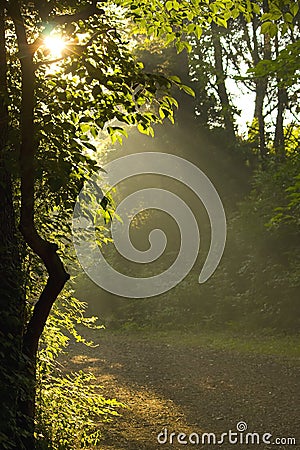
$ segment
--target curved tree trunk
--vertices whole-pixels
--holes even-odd
[[[1,36],[0,51],[0,119],[1,123],[0,140],[1,157],[0,162],[0,243],[1,261],[0,265],[1,297],[0,309],[1,317],[0,337],[3,342],[3,364],[4,390],[1,394],[1,415],[4,414],[1,431],[8,435],[8,445],[2,448],[34,450],[35,446],[34,433],[35,395],[36,361],[39,340],[53,304],[69,277],[57,253],[58,247],[40,237],[34,223],[34,196],[36,143],[34,129],[35,76],[33,60],[34,49],[27,41],[26,31],[19,2],[16,0],[9,3],[8,15],[14,23],[19,50],[21,55],[22,95],[20,117],[20,129],[21,139],[19,152],[20,158],[19,162],[21,183],[20,231],[22,232],[25,242],[43,262],[48,272],[48,279],[40,297],[34,308],[33,314],[28,324],[24,324],[24,302],[20,293],[22,287],[21,268],[19,255],[10,177],[5,168],[7,148],[7,127],[8,129],[6,52],[5,41],[5,12],[2,1],[0,5]],[[27,327],[23,334],[23,326]],[[17,389],[21,386],[22,392]]]

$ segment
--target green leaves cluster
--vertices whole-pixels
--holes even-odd
[[[96,323],[97,318],[93,317],[88,318],[84,315],[87,305],[72,296],[72,292],[67,292],[56,302],[43,334],[38,355],[37,377],[36,416],[36,437],[39,449],[63,450],[74,450],[78,448],[86,448],[98,445],[101,437],[101,423],[108,421],[119,415],[119,411],[124,405],[114,399],[106,399],[102,394],[102,388],[96,383],[95,375],[81,371],[73,373],[67,373],[58,361],[58,357],[66,351],[71,338],[90,346],[94,346],[91,341],[86,341],[77,331],[77,326],[84,326],[91,329],[100,328]]]
[[[118,411],[123,405],[114,399],[112,400],[104,398],[100,393],[101,387],[94,384],[96,379],[91,373],[87,374],[82,371],[61,377],[49,377],[48,382],[44,382],[40,391],[41,399],[37,417],[39,421],[36,434],[39,449],[63,450],[76,450],[79,448],[88,448],[99,445],[101,438],[101,429],[99,429],[99,421],[102,422],[112,420],[113,417],[118,415]]]
[[[280,82],[280,86],[285,87],[291,87],[299,82],[300,74],[300,42],[298,39],[296,42],[290,43],[283,49],[279,53],[276,59],[270,60],[263,60],[258,63],[255,68],[251,69],[249,72],[254,74],[254,76],[259,78],[268,76],[275,77],[279,78]]]
[[[285,207],[277,207],[275,210],[275,216],[271,219],[270,224],[275,225],[283,222],[288,223],[294,223],[298,228],[300,224],[300,174],[297,174],[294,178],[292,185],[285,189],[286,194],[287,204]]]
[[[213,22],[220,26],[226,27],[229,20],[237,17],[242,13],[250,20],[253,13],[253,7],[251,2],[244,0],[215,0],[211,1],[207,0],[180,0],[182,1],[172,0],[163,1],[157,0],[118,0],[116,3],[126,9],[128,18],[134,22],[133,32],[152,36],[162,38],[166,45],[174,42],[179,53],[186,48],[189,52],[191,50],[189,44],[186,40],[186,36],[194,36],[198,39],[201,37],[202,31]]]
[[[281,0],[280,2],[276,0],[272,0],[268,2],[269,6],[269,10],[264,12],[261,16],[262,25],[261,26],[261,32],[264,34],[269,34],[271,38],[275,36],[279,30],[284,34],[289,30],[293,30],[299,10],[299,2],[296,0]]]

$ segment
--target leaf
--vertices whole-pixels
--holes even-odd
[[[195,97],[195,94],[194,90],[190,87],[186,85],[183,85],[182,83],[181,88],[182,89],[187,93],[187,94],[192,96]]]
[[[175,45],[176,45],[176,47],[177,53],[181,53],[185,48],[185,46],[183,42],[179,41],[177,41]]]
[[[175,75],[172,75],[168,77],[168,79],[176,83],[181,83],[181,81],[179,77]]]
[[[299,9],[299,5],[300,6],[298,2],[296,3],[295,3],[290,6],[290,10],[291,14],[295,17],[298,13]]]
[[[171,0],[167,1],[165,6],[166,6],[167,11],[169,11],[173,9],[173,1],[169,1]]]
[[[177,0],[173,0],[173,9],[177,11],[179,11],[180,7],[180,5],[178,1]]]
[[[96,152],[97,150],[97,149],[94,145],[87,141],[82,141],[82,144],[86,147]]]
[[[80,126],[80,128],[83,133],[87,133],[90,129],[90,124],[86,123],[81,123]]]
[[[192,45],[188,42],[184,41],[183,44],[185,48],[186,48],[188,53],[190,53],[192,50]]]
[[[259,5],[260,4],[254,3],[252,4],[253,10],[253,12],[259,15],[261,14],[261,9]]]
[[[90,128],[91,136],[92,134],[93,138],[97,138],[98,134],[96,127],[92,126]]]
[[[288,24],[292,24],[293,20],[293,15],[290,13],[288,12],[284,14],[284,21]]]
[[[272,37],[276,36],[278,29],[277,25],[271,21],[267,20],[269,21],[264,22],[261,26],[261,33],[264,34],[269,34],[271,38]]]
[[[195,34],[198,40],[199,38],[200,40],[200,38],[202,35],[203,31],[201,26],[200,25],[196,25],[195,28]]]
[[[154,131],[152,127],[150,126],[147,127],[142,124],[138,124],[137,128],[140,133],[145,134],[149,136],[154,137]]]
[[[271,21],[267,21],[263,23],[262,22],[261,29],[261,33],[263,34],[267,34],[269,31],[270,27],[272,23]]]
[[[275,37],[277,35],[278,29],[277,25],[274,23],[273,23],[270,25],[269,32],[270,37]]]
[[[214,19],[216,23],[220,26],[221,26],[225,28],[227,28],[227,20],[226,22],[225,18],[221,18],[217,17]]]
[[[239,9],[235,8],[232,10],[232,11],[231,15],[233,19],[237,19],[235,18],[239,17],[240,13],[241,13]]]
[[[167,46],[175,40],[175,38],[176,38],[174,33],[170,33],[166,35],[165,41],[165,45]]]

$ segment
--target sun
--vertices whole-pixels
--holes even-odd
[[[44,42],[45,47],[47,48],[50,53],[51,58],[61,58],[65,49],[67,44],[65,40],[60,36],[56,35],[58,36],[49,36],[45,37]]]

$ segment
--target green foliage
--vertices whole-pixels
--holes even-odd
[[[283,49],[279,53],[276,59],[272,60],[263,60],[258,63],[255,68],[248,71],[258,78],[268,76],[279,77],[280,81],[280,86],[286,86],[284,87],[292,86],[298,83],[300,75],[300,42],[298,39],[296,42],[290,43]]]
[[[261,16],[262,25],[261,28],[261,32],[264,34],[269,34],[271,38],[276,35],[279,30],[284,34],[289,30],[293,30],[294,27],[297,22],[297,16],[299,9],[299,2],[296,0],[284,0],[279,2],[275,0],[268,1],[268,10],[264,12]]]
[[[58,244],[60,256],[65,260],[73,257],[70,247],[70,220],[75,199],[84,182],[95,170],[99,170],[95,141],[102,130],[106,130],[113,141],[120,140],[126,133],[124,126],[136,125],[142,133],[153,134],[152,124],[161,122],[165,118],[173,119],[173,112],[176,102],[169,93],[175,83],[161,74],[148,74],[133,55],[127,35],[128,27],[123,14],[111,5],[87,15],[86,19],[59,20],[60,14],[65,18],[90,6],[90,2],[62,2],[55,1],[47,5],[22,3],[22,12],[28,41],[35,49],[33,56],[35,84],[34,111],[35,181],[35,224],[41,236]],[[68,376],[59,373],[56,361],[69,339],[64,330],[78,341],[83,341],[74,324],[92,325],[82,315],[82,306],[68,295],[64,295],[54,308],[45,328],[38,353],[36,434],[42,444],[56,449],[95,444],[101,435],[95,422],[108,419],[115,414],[120,403],[105,399],[99,394],[97,386],[92,386],[92,375],[80,373]],[[7,37],[6,44],[8,68],[7,76],[9,96],[6,100],[9,108],[9,138],[6,144],[12,147],[11,158],[7,163],[15,180],[16,210],[18,215],[20,201],[18,155],[20,140],[20,109],[22,94],[20,63],[26,57],[24,48],[18,48],[15,30],[11,20],[7,20]],[[27,299],[27,311],[24,328],[31,316],[43,288],[46,273],[37,256],[28,251],[24,257],[23,266]],[[45,40],[50,35],[59,35],[67,41],[67,45],[60,58],[54,58],[47,48]],[[98,233],[99,243],[106,242],[105,227],[99,226]],[[43,15],[48,6],[54,11],[45,20]]]
[[[299,54],[299,24],[297,18],[297,11],[296,2],[271,2],[267,6],[252,2],[253,13],[249,20],[242,14],[237,15],[235,20],[229,20],[227,26],[216,27],[214,23],[209,25],[203,32],[200,38],[190,37],[189,40],[192,45],[192,50],[189,55],[191,67],[191,76],[196,85],[196,112],[200,122],[212,128],[225,125],[222,119],[222,112],[226,111],[225,97],[220,101],[218,90],[219,80],[224,79],[225,83],[224,92],[226,87],[233,118],[239,118],[241,109],[246,110],[248,106],[242,104],[241,99],[244,94],[254,97],[253,111],[255,111],[249,137],[253,151],[255,159],[264,158],[269,149],[271,158],[275,150],[281,156],[288,151],[288,144],[284,135],[283,129],[289,121],[295,121],[296,126],[299,121],[299,88],[298,84],[300,67]],[[282,30],[282,26],[286,24],[286,14],[290,7],[294,15],[293,23],[288,32]],[[213,43],[217,40],[220,45],[219,54],[215,55]],[[215,63],[217,55],[221,63],[217,73]]]
[[[178,106],[171,89],[175,86],[193,96],[192,89],[173,76],[168,77],[158,73],[148,73],[132,53],[132,43],[127,39],[130,34],[148,39],[158,38],[163,40],[163,45],[173,44],[178,52],[193,50],[190,37],[200,40],[212,22],[225,30],[237,18],[244,17],[249,23],[255,15],[261,15],[260,5],[244,0],[171,0],[121,0],[97,3],[98,10],[84,18],[68,20],[68,14],[81,13],[85,7],[91,7],[91,1],[54,1],[49,2],[20,2],[30,49],[34,48],[33,59],[35,73],[34,130],[35,159],[34,163],[35,203],[35,224],[40,235],[58,244],[61,257],[72,261],[73,256],[70,250],[70,220],[75,199],[84,182],[95,171],[100,169],[97,151],[97,138],[104,129],[115,143],[126,136],[126,127],[135,125],[142,134],[153,135],[153,124],[160,123],[167,117],[173,122],[173,110]],[[36,436],[42,448],[67,449],[97,444],[100,434],[98,423],[116,415],[121,403],[103,398],[90,373],[64,374],[56,360],[67,347],[71,335],[76,341],[84,341],[77,329],[77,325],[93,326],[95,319],[83,318],[83,305],[66,293],[54,307],[43,334],[38,355]],[[267,285],[263,295],[253,304],[257,283],[254,253],[247,248],[239,262],[229,260],[227,267],[219,272],[213,287],[203,288],[201,310],[193,319],[234,321],[245,304],[247,311],[255,316],[263,310],[263,318],[278,326],[285,305],[277,296],[272,305],[267,299],[266,291],[272,287],[272,272],[277,272],[273,293],[282,292],[287,285],[296,288],[297,264],[288,273],[271,259],[258,283]],[[22,93],[20,64],[26,59],[26,49],[17,47],[17,38],[12,22],[9,17],[5,23],[8,96],[4,100],[9,112],[9,127],[7,139],[4,143],[5,150],[10,149],[9,156],[5,163],[14,182],[16,214],[18,218],[20,199],[19,182],[20,112]],[[263,176],[257,178],[256,185],[259,195],[250,201],[250,218],[254,224],[258,224],[257,215],[281,227],[286,220],[296,223],[299,210],[299,177],[295,172],[280,191],[283,205],[275,218],[273,204],[270,195],[280,176],[262,182]],[[27,311],[22,328],[25,329],[44,284],[45,271],[37,257],[26,250],[23,262],[24,282],[27,298]],[[270,75],[281,78],[285,86],[290,86],[298,77],[299,49],[296,41],[280,53],[276,61],[268,61],[265,73],[258,73],[263,69],[257,65],[256,77]],[[284,35],[287,30],[294,30],[298,11],[296,3],[284,0],[280,9],[272,0],[270,10],[262,18],[261,31],[274,38],[279,28]],[[161,307],[158,313],[168,321],[171,313],[175,308],[178,317],[188,317],[198,301],[198,291],[186,306],[180,299],[191,293],[192,282],[188,280],[177,291],[176,303]],[[45,38],[52,34],[60,34],[68,43],[60,58],[53,58],[45,44]],[[18,351],[14,376],[6,385],[25,384],[17,363],[23,363]],[[207,60],[208,69],[201,72],[202,95],[211,73]],[[98,226],[98,244],[106,243],[105,226]],[[215,108],[214,97],[203,99],[207,111]],[[294,326],[294,303],[291,295],[289,323]],[[154,320],[153,310],[148,309],[141,319]],[[234,270],[239,265],[239,283],[232,282]],[[9,346],[16,336],[1,335]],[[207,292],[213,299],[215,310],[205,299]],[[18,321],[23,320],[23,312],[13,312]],[[10,377],[9,371],[4,368],[4,382]],[[11,437],[5,436],[7,447],[12,446]],[[289,246],[288,256],[292,261],[294,255]],[[247,290],[242,290],[243,283],[250,283]],[[110,211],[105,211],[106,219],[110,218]],[[53,8],[49,16],[44,11]],[[287,67],[287,75],[280,67]]]
[[[213,21],[219,25],[226,27],[229,19],[233,18],[242,13],[250,20],[253,13],[252,3],[242,0],[218,0],[208,1],[192,0],[194,1],[183,0],[179,1],[175,0],[163,2],[159,0],[118,0],[116,3],[126,9],[126,16],[135,23],[133,30],[134,33],[142,33],[156,37],[161,37],[166,44],[175,42],[179,54],[183,49],[191,50],[190,45],[186,40],[184,36],[189,35],[193,35],[199,38],[203,30]]]
[[[190,70],[192,78],[195,84],[196,98],[196,110],[197,120],[206,127],[211,128],[215,128],[222,126],[223,122],[220,102],[217,91],[215,88],[216,82],[216,76],[212,37],[213,37],[213,33],[212,28],[208,30],[204,30],[199,41],[193,41],[193,50],[189,56]]]
[[[87,374],[81,372],[58,377],[52,376],[42,383],[37,394],[40,396],[37,411],[37,421],[36,436],[38,444],[38,448],[42,449],[61,450],[75,450],[79,448],[88,448],[98,445],[101,439],[101,422],[112,420],[113,417],[118,415],[117,410],[123,406],[120,402],[104,398],[99,392],[100,386],[94,384],[95,378],[91,373]]]
[[[152,124],[161,122],[165,117],[173,121],[173,111],[176,106],[176,102],[169,93],[175,81],[160,74],[147,73],[142,65],[132,54],[131,44],[128,40],[128,24],[120,10],[107,6],[98,16],[92,16],[89,20],[73,22],[72,26],[68,23],[62,25],[49,22],[47,26],[35,20],[35,16],[29,8],[24,17],[29,41],[34,42],[36,35],[40,36],[37,50],[34,55],[36,88],[35,93],[35,128],[37,148],[36,161],[36,180],[39,186],[36,199],[46,196],[50,202],[70,211],[77,193],[85,179],[99,167],[95,157],[95,140],[103,129],[107,131],[113,142],[122,140],[127,133],[123,126],[137,126],[142,133],[153,135]],[[17,46],[12,24],[9,21],[7,35],[8,71],[8,79],[10,118],[9,140],[12,145],[17,147],[20,140],[19,123],[21,88]],[[51,55],[43,41],[49,34],[63,37],[67,43],[66,49],[59,61],[53,63]],[[73,13],[78,7],[77,2],[52,2],[54,9],[62,13]],[[17,154],[11,153],[10,167],[18,176]],[[176,83],[180,88],[191,91],[180,83]],[[80,7],[82,8],[90,2],[81,2]]]
[[[111,420],[119,414],[118,412],[124,405],[114,399],[106,399],[101,392],[101,387],[96,382],[94,374],[82,372],[68,373],[58,361],[67,350],[68,345],[71,338],[86,345],[93,346],[92,341],[86,341],[77,330],[78,326],[93,329],[104,328],[96,325],[96,317],[85,317],[84,313],[87,305],[73,297],[71,291],[61,296],[54,306],[43,333],[38,354],[37,378],[36,413],[36,437],[39,449],[64,450],[74,450],[79,448],[89,448],[98,444],[101,438],[101,423]]]
[[[289,161],[275,171],[274,178],[281,181],[281,185],[283,188],[283,192],[281,192],[281,205],[278,198],[277,204],[273,211],[273,215],[268,222],[268,227],[278,227],[285,224],[293,226],[299,230],[300,222],[300,169],[299,156],[292,163]]]

